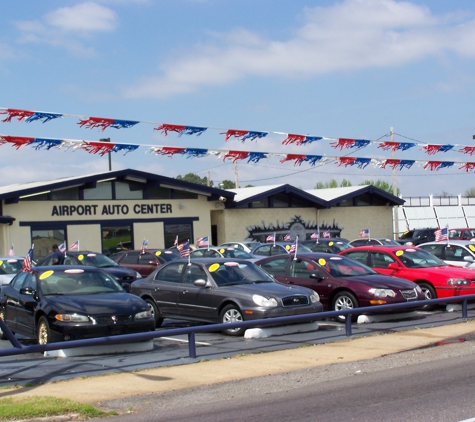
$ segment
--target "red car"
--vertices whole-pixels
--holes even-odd
[[[150,274],[159,266],[167,262],[180,258],[180,256],[176,249],[175,250],[161,249],[147,249],[143,252],[140,250],[124,250],[113,254],[109,257],[122,266],[132,269],[140,273],[144,278]]]
[[[325,310],[340,310],[389,304],[411,302],[425,299],[424,293],[417,284],[400,278],[383,276],[370,268],[355,261],[338,255],[319,252],[321,253],[302,253],[296,257],[292,254],[278,255],[259,260],[255,263],[269,273],[280,282],[285,284],[303,286],[316,291]],[[341,316],[337,320],[344,321],[346,316]],[[404,312],[402,309],[388,312]],[[411,312],[415,308],[408,308]],[[373,313],[378,313],[376,309]]]
[[[428,299],[450,297],[471,294],[475,294],[475,270],[451,266],[432,254],[420,248],[400,245],[402,246],[365,246],[357,247],[340,252],[340,254],[369,266],[380,273],[410,280],[418,284],[422,289]]]

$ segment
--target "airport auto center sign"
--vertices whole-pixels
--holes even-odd
[[[126,204],[100,205],[95,204],[73,205],[53,205],[51,213],[51,217],[66,216],[72,217],[77,216],[114,216],[137,215],[149,215],[168,214],[172,213],[172,204],[168,203],[162,204],[134,204],[130,206]]]

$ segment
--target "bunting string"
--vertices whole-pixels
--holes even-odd
[[[109,128],[120,129],[131,128],[139,124],[150,124],[155,126],[153,130],[159,131],[162,135],[167,136],[171,133],[176,133],[178,137],[185,136],[200,136],[205,132],[209,130],[219,131],[219,135],[224,135],[225,143],[231,139],[236,139],[242,142],[249,141],[255,141],[266,137],[271,134],[286,137],[280,142],[284,145],[306,146],[319,141],[330,141],[330,146],[341,151],[346,150],[365,148],[373,144],[385,151],[405,151],[417,147],[428,155],[451,151],[455,151],[467,155],[475,155],[475,146],[459,144],[436,144],[421,142],[400,142],[345,138],[339,138],[328,136],[310,136],[306,134],[294,134],[278,131],[257,131],[211,127],[204,127],[157,122],[130,120],[125,120],[110,118],[85,116],[69,114],[26,110],[0,107],[0,115],[6,115],[0,122],[7,123],[14,121],[30,123],[37,121],[44,123],[60,118],[74,118],[79,119],[77,123],[81,128],[96,129],[103,131]],[[48,146],[44,144],[40,148]],[[99,151],[104,151],[105,147]]]
[[[401,170],[412,168],[416,163],[425,170],[434,171],[458,166],[459,170],[463,170],[467,172],[475,172],[475,162],[435,161],[388,158],[361,157],[297,154],[288,154],[281,152],[260,152],[220,149],[193,148],[155,145],[142,145],[67,139],[59,139],[39,138],[4,135],[0,135],[0,146],[9,145],[18,150],[22,147],[30,146],[37,150],[45,150],[60,149],[77,151],[82,150],[90,154],[98,154],[102,156],[110,152],[121,152],[125,155],[144,147],[148,153],[158,156],[172,157],[179,155],[189,158],[200,158],[210,156],[214,156],[224,161],[231,160],[235,162],[239,160],[245,160],[249,163],[257,164],[263,159],[268,159],[272,157],[278,157],[280,163],[293,162],[295,167],[306,163],[313,167],[317,165],[321,166],[332,162],[336,165],[345,167],[354,166],[360,169],[364,169],[371,164],[375,167],[384,169],[388,168]]]

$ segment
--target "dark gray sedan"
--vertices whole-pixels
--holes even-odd
[[[183,259],[170,262],[161,266],[148,277],[135,281],[131,287],[131,292],[147,302],[155,317],[156,327],[160,326],[164,318],[171,318],[214,323],[226,323],[319,312],[323,310],[317,293],[310,289],[298,286],[285,286],[279,283],[270,275],[248,260],[217,258],[199,258],[190,261]],[[223,331],[229,335],[238,336],[244,333],[245,328],[233,328]]]

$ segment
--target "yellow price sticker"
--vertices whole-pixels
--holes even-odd
[[[157,256],[161,255],[161,251],[156,251],[155,255]]]
[[[471,244],[470,243],[469,248],[470,250],[475,252],[475,246]]]
[[[291,246],[290,248],[290,245],[287,245],[285,246],[286,250],[290,250]]]
[[[219,268],[219,264],[215,263],[216,264],[213,264],[210,266],[208,270],[210,271],[208,272],[213,272],[217,270]]]
[[[334,242],[332,240],[330,243],[329,241],[329,246],[333,246]]]
[[[84,258],[84,254],[83,256],[82,254],[78,256],[78,260],[82,261]]]
[[[225,249],[221,248],[219,251],[220,253],[224,253],[225,251]]]
[[[326,264],[326,260],[322,258],[321,257],[318,261],[319,265],[324,266]]]
[[[53,270],[48,270],[50,271],[47,271],[41,274],[39,278],[41,280],[43,280],[51,276],[54,272]]]
[[[403,255],[404,251],[400,250],[399,250],[395,252],[395,255],[399,257],[399,256]]]

